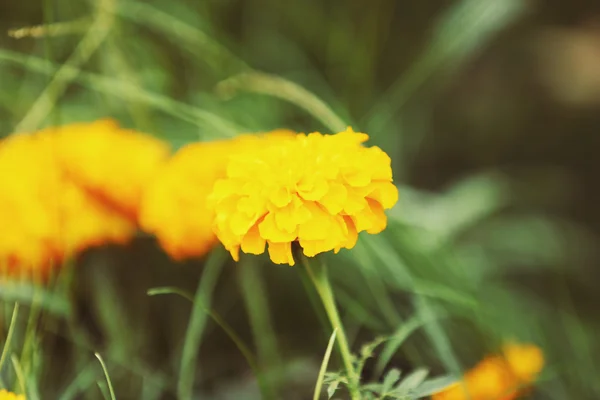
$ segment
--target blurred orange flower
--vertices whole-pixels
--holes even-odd
[[[14,393],[8,391],[4,389],[0,389],[0,400],[26,400],[25,396],[23,395],[18,395]]]
[[[524,394],[527,388],[534,382],[544,365],[544,359],[542,351],[534,345],[529,345],[510,343],[504,347],[501,355],[495,355],[487,357],[471,370],[466,373],[463,380],[432,396],[432,400],[513,400]]]
[[[207,207],[206,200],[216,180],[224,177],[227,162],[231,156],[242,150],[263,145],[265,140],[276,140],[293,137],[294,132],[286,130],[277,130],[263,134],[244,134],[230,140],[192,143],[181,148],[162,168],[148,187],[142,202],[140,214],[140,225],[143,230],[154,234],[165,251],[176,260],[203,256],[218,242],[213,231],[214,213]]]
[[[0,271],[6,270],[13,275],[27,275],[46,276],[52,266],[58,264],[67,257],[90,247],[107,243],[125,243],[135,235],[137,210],[144,187],[168,152],[168,147],[157,140],[132,131],[120,131],[115,122],[104,120],[91,123],[80,123],[46,129],[29,134],[14,135],[0,142],[0,186],[4,189],[0,196],[0,218],[2,225],[0,232]]]
[[[40,134],[54,136],[62,168],[75,183],[94,194],[94,196],[110,204],[133,220],[137,219],[144,190],[170,156],[170,146],[155,137],[131,130],[120,128],[117,122],[109,119],[105,119],[90,123],[77,123],[45,129]]]
[[[349,127],[346,131],[333,135],[323,135],[319,133],[299,134],[288,140],[267,140],[261,146],[249,148],[230,158],[224,178],[217,181],[209,198],[209,205],[215,212],[215,233],[234,259],[238,261],[240,248],[244,253],[263,254],[267,243],[270,257],[273,263],[295,265],[291,250],[291,243],[298,241],[305,255],[311,257],[330,250],[337,252],[342,248],[351,248],[356,244],[358,232],[379,233],[386,227],[387,221],[384,209],[391,208],[398,200],[398,192],[392,181],[391,159],[378,147],[367,148],[362,145],[368,138],[367,134],[354,132]]]

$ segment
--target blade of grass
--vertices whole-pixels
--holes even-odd
[[[226,259],[226,255],[223,249],[217,247],[210,255],[207,261],[195,295],[190,319],[185,337],[180,365],[178,385],[177,391],[179,400],[191,400],[193,397],[193,385],[196,368],[196,360],[201,342],[202,337],[206,324],[207,314],[204,310],[209,309],[213,292]]]
[[[8,332],[7,335],[0,358],[0,377],[1,375],[3,366],[11,349],[12,341],[16,327],[16,322],[18,317],[19,311],[19,303],[15,303],[13,310]]]
[[[15,39],[19,39],[29,37],[33,38],[52,37],[74,34],[78,34],[86,31],[92,22],[91,18],[85,17],[75,20],[63,22],[56,22],[39,25],[23,27],[9,30],[7,35]]]
[[[501,29],[524,13],[527,8],[527,3],[519,0],[496,1],[490,0],[463,0],[451,9],[439,23],[430,43],[419,58],[410,66],[409,70],[400,77],[371,109],[364,119],[368,132],[380,132],[384,131],[392,119],[422,86],[440,70],[447,71],[450,67],[458,65]]]
[[[61,395],[57,400],[71,400],[76,398],[83,392],[88,388],[92,386],[96,382],[97,376],[94,366],[90,365],[81,370]]]
[[[18,359],[15,354],[11,354],[10,358],[17,377],[17,381],[18,387],[19,388],[14,391],[21,393],[27,393],[27,386],[25,377],[22,369]]]
[[[155,93],[151,92],[127,82],[97,74],[84,72],[65,64],[62,68],[70,68],[77,71],[76,82],[81,84],[93,90],[127,100],[132,100],[147,104],[170,115],[205,129],[220,132],[222,136],[232,137],[244,130],[235,124],[222,118],[217,115]],[[29,70],[33,70],[40,73],[52,75],[56,70],[56,65],[45,60],[35,57],[29,57],[19,53],[6,50],[0,50],[0,60],[6,61],[18,64]]]
[[[326,351],[323,358],[319,372],[313,396],[313,400],[318,400],[320,396],[321,391],[325,374],[326,374],[327,368],[333,348],[335,341],[337,332],[337,328],[335,328],[332,333],[327,346]]]
[[[238,283],[241,287],[245,305],[249,318],[261,367],[276,372],[281,371],[282,362],[278,349],[278,343],[276,334],[270,316],[270,311],[268,298],[268,294],[264,286],[264,280],[260,268],[252,259],[246,258],[243,264],[237,268],[238,276]],[[267,383],[272,392],[277,392],[277,383],[278,377],[274,374],[268,374],[273,378]]]
[[[67,299],[59,296],[45,289],[29,283],[24,283],[12,281],[8,281],[4,283],[0,283],[0,299],[10,302],[14,301],[23,304],[33,304],[36,291],[40,297],[39,298],[39,303],[43,309],[58,316],[67,317],[71,313],[70,305]]]
[[[348,124],[344,121],[323,101],[314,94],[297,84],[281,77],[259,72],[248,72],[232,77],[219,83],[216,88],[217,92],[226,97],[234,95],[236,92],[242,90],[276,97],[289,102],[303,109],[318,120],[334,132],[339,132],[345,130]]]
[[[392,273],[393,278],[398,279],[400,285],[408,285],[411,291],[415,291],[415,281],[411,273],[399,257],[398,252],[406,253],[411,262],[417,263],[422,266],[433,269],[435,261],[430,259],[428,255],[422,253],[415,243],[400,240],[396,240],[393,245],[382,236],[380,237],[366,237],[364,241],[371,249],[373,256],[380,260]],[[433,310],[428,299],[422,295],[416,294],[413,297],[413,302],[418,313],[424,319],[431,320],[425,327],[426,332],[437,351],[445,367],[455,376],[461,376],[463,371],[450,345],[449,340],[444,330],[436,320],[437,316]]]
[[[268,393],[267,386],[265,385],[263,375],[254,356],[249,348],[230,325],[214,310],[202,307],[202,309],[227,335],[234,343],[246,360],[257,378],[258,381],[265,393]],[[161,287],[148,290],[147,295],[152,296],[157,295],[174,294],[178,295],[188,300],[193,303],[196,301],[192,295],[180,289],[173,287]]]
[[[117,13],[121,16],[130,20],[144,27],[148,27],[164,34],[167,38],[171,39],[174,44],[185,48],[205,62],[215,70],[223,70],[224,62],[234,66],[235,70],[249,70],[250,68],[247,64],[203,31],[182,21],[168,13],[143,2],[129,1],[124,2],[120,2],[117,8]]]
[[[16,127],[14,132],[26,132],[38,128],[41,123],[47,118],[58,99],[64,92],[68,86],[77,76],[78,69],[76,67],[82,65],[95,53],[109,33],[114,20],[114,9],[116,0],[100,0],[98,4],[98,9],[94,21],[86,34],[79,43],[71,56],[58,70],[48,85],[40,95],[27,113]]]
[[[105,376],[106,382],[108,386],[109,391],[111,400],[116,400],[116,398],[112,383],[105,363],[100,354],[98,353],[94,353],[95,356],[99,361],[101,365],[103,372]]]
[[[375,376],[380,376],[393,356],[408,337],[419,328],[423,326],[426,321],[418,317],[413,317],[400,325],[390,337],[386,339],[386,343],[376,363],[374,373]]]
[[[26,376],[31,376],[32,361],[32,357],[35,351],[35,347],[38,343],[38,331],[37,327],[41,311],[40,301],[41,299],[41,292],[37,286],[34,286],[34,291],[31,306],[29,309],[29,316],[25,333],[22,352],[21,353],[20,361]]]

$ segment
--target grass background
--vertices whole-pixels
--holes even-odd
[[[600,223],[597,156],[600,97],[600,6],[594,1],[554,1],[484,0],[399,2],[392,0],[359,1],[277,0],[166,1],[100,0],[96,2],[45,0],[41,2],[3,2],[0,6],[0,134],[107,116],[170,141],[175,148],[187,142],[284,127],[305,131],[331,132],[349,125],[366,133],[391,156],[402,199],[389,214],[389,229],[375,237],[362,236],[356,248],[327,258],[341,312],[355,350],[376,337],[415,328],[404,341],[388,344],[367,365],[363,379],[378,380],[392,366],[407,372],[423,366],[437,375],[470,367],[510,336],[540,345],[547,355],[547,367],[531,399],[596,399],[600,394],[597,331],[598,234]],[[205,306],[214,309],[253,350],[275,399],[310,399],[330,332],[301,269],[270,265],[264,258],[247,257],[238,265],[197,260],[177,264],[168,260],[151,238],[140,237],[130,247],[94,249],[82,256],[64,287],[45,294],[25,286],[0,286],[0,337],[6,337],[15,299],[22,303],[13,345],[32,399],[102,399],[103,374],[93,352],[102,353],[119,398],[172,399],[181,378],[183,342],[193,305],[176,295],[148,297],[147,289],[171,285],[193,294],[200,281]],[[197,399],[260,399],[254,376],[236,346],[208,316],[197,328],[202,332],[194,378]],[[13,362],[0,373],[4,383],[18,379]],[[341,365],[335,355],[330,368]],[[40,24],[43,28],[18,30]]]

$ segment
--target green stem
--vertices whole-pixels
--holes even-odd
[[[15,303],[10,323],[9,328],[2,352],[0,356],[0,373],[2,372],[2,368],[5,361],[10,351],[10,348],[12,344],[12,339],[16,328],[16,324],[19,311],[19,303]]]
[[[207,320],[207,314],[203,311],[210,307],[211,298],[223,265],[225,261],[225,254],[220,248],[216,248],[209,256],[206,262],[204,270],[195,295],[193,307],[185,337],[180,365],[178,386],[177,391],[179,400],[191,400],[193,397],[193,386],[196,369],[196,360]]]
[[[320,265],[316,268],[313,268],[307,258],[303,256],[302,261],[313,284],[322,302],[333,329],[337,331],[337,344],[348,378],[348,386],[352,400],[360,400],[360,395],[358,390],[359,380],[352,362],[352,355],[348,343],[347,337],[339,316],[335,302],[335,300],[326,269],[324,265]]]
[[[111,400],[116,400],[116,398],[115,394],[109,374],[105,363],[100,354],[96,352],[94,355],[98,359],[100,363],[105,376],[108,387]]]
[[[272,396],[268,395],[269,391],[259,367],[251,351],[241,338],[237,335],[235,331],[219,314],[212,310],[204,307],[203,311],[211,317],[216,324],[223,329],[223,330],[235,344],[245,358],[256,377],[261,391],[266,398],[271,398]],[[183,290],[173,287],[159,287],[148,290],[147,294],[150,296],[168,294],[176,294],[194,303],[194,297]]]

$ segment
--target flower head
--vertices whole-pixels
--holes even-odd
[[[202,256],[212,248],[218,241],[213,231],[214,212],[207,207],[207,197],[217,180],[224,177],[228,159],[239,151],[254,147],[258,147],[266,140],[278,140],[291,137],[294,133],[286,130],[279,130],[261,134],[249,134],[241,135],[231,140],[192,143],[181,148],[162,168],[148,187],[142,201],[140,216],[140,225],[145,231],[155,234],[163,249],[176,260]]]
[[[77,123],[45,129],[40,134],[54,136],[63,169],[75,183],[118,209],[132,220],[136,220],[144,190],[170,155],[170,147],[164,142],[151,136],[131,130],[120,128],[117,122],[109,119],[105,119],[90,123]]]
[[[24,400],[26,399],[24,395],[18,395],[14,393],[8,391],[4,389],[0,389],[0,400]]]
[[[524,388],[533,383],[542,369],[544,363],[542,351],[537,346],[511,343],[505,346],[502,354],[487,357],[471,370],[466,373],[463,380],[432,396],[432,400],[514,400],[524,393]]]
[[[267,243],[270,257],[274,263],[294,265],[290,243],[298,241],[305,255],[310,256],[332,250],[336,252],[343,248],[353,248],[359,232],[378,233],[386,227],[387,221],[384,210],[393,206],[398,198],[398,190],[393,184],[390,158],[378,147],[367,148],[362,145],[369,137],[365,134],[355,132],[349,129],[334,135],[323,135],[319,133],[301,134],[282,140],[265,139],[261,146],[250,147],[230,158],[224,178],[217,181],[209,200],[210,206],[215,212],[214,230],[219,239],[237,261],[240,248],[245,253],[262,254]]]
[[[89,247],[109,243],[125,243],[135,234],[136,224],[101,197],[81,186],[64,167],[59,137],[54,134],[59,128],[50,128],[36,133],[15,135],[0,141],[0,186],[4,189],[0,195],[0,218],[2,225],[0,232],[0,271],[8,270],[10,274],[46,276],[52,266],[56,265],[66,258]],[[82,131],[79,139],[85,135],[85,124],[80,124]]]

